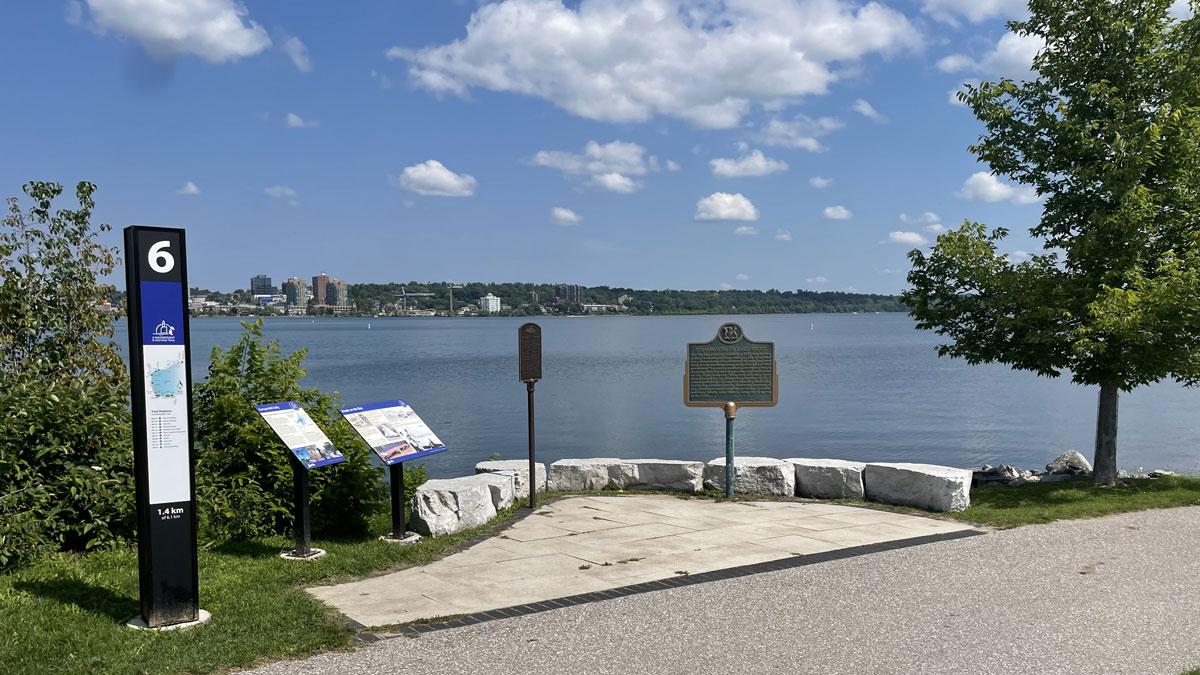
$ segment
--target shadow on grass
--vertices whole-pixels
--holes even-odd
[[[123,623],[140,612],[140,608],[137,599],[78,579],[56,578],[55,579],[31,581],[19,581],[13,584],[14,589],[67,605],[74,605],[87,612],[105,616],[116,622]]]
[[[252,558],[268,558],[292,547],[293,543],[291,540],[269,543],[259,539],[254,540],[232,540],[224,542],[211,548],[211,551],[222,555]]]

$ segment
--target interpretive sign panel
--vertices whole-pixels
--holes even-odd
[[[738,407],[759,407],[774,406],[778,400],[778,385],[773,342],[754,342],[747,339],[741,326],[735,323],[726,323],[720,327],[716,336],[710,342],[688,343],[684,382],[684,402],[689,407],[720,407],[733,402]]]
[[[534,323],[525,323],[518,329],[519,345],[519,372],[520,381],[528,383],[539,381],[542,377],[542,343],[540,326]]]
[[[386,464],[393,464],[444,452],[448,449],[407,403],[401,400],[392,400],[338,409],[356,431]]]
[[[309,469],[344,461],[345,457],[338,451],[320,428],[315,424],[307,413],[296,402],[283,402],[271,404],[256,405],[255,408],[276,434],[285,444],[304,468]]]
[[[198,579],[193,467],[195,459],[193,443],[187,281],[184,230],[168,228],[133,226],[124,229],[133,438],[135,461],[141,617],[150,628],[198,619]]]

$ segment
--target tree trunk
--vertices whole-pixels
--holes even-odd
[[[1096,485],[1111,485],[1116,483],[1118,470],[1116,460],[1117,445],[1119,388],[1116,384],[1106,383],[1101,385],[1098,410],[1093,468]]]

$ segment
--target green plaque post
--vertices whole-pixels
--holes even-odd
[[[737,323],[726,323],[719,328],[716,336],[708,342],[688,344],[684,378],[684,404],[690,407],[723,407],[726,421],[726,468],[725,495],[730,498],[734,495],[735,469],[735,448],[734,421],[739,407],[771,407],[778,403],[778,381],[773,342],[754,342],[745,337],[743,329]]]

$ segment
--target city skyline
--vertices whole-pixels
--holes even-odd
[[[96,219],[119,228],[132,223],[185,227],[189,236],[192,282],[203,287],[230,288],[246,269],[353,269],[360,282],[387,282],[401,263],[408,278],[574,279],[584,284],[652,288],[796,288],[894,293],[905,287],[906,253],[967,218],[1012,230],[1002,249],[1017,260],[1037,251],[1024,230],[1039,220],[1041,204],[1027,189],[988,173],[967,149],[983,128],[953,96],[963,83],[1025,74],[1038,44],[1009,32],[1003,23],[1025,13],[1023,2],[783,0],[775,3],[644,0],[507,0],[489,3],[364,3],[333,21],[319,5],[195,0],[190,30],[176,31],[161,5],[132,2],[138,11],[119,11],[108,1],[13,6],[0,45],[14,100],[87,100],[86,119],[75,106],[9,106],[0,118],[10,129],[0,179],[6,197],[31,178],[98,183]],[[23,63],[37,63],[40,77],[16,77]],[[1171,9],[1177,17],[1190,12],[1182,0]],[[638,78],[612,78],[617,71],[642,73]],[[672,83],[653,97],[654,83]]]

